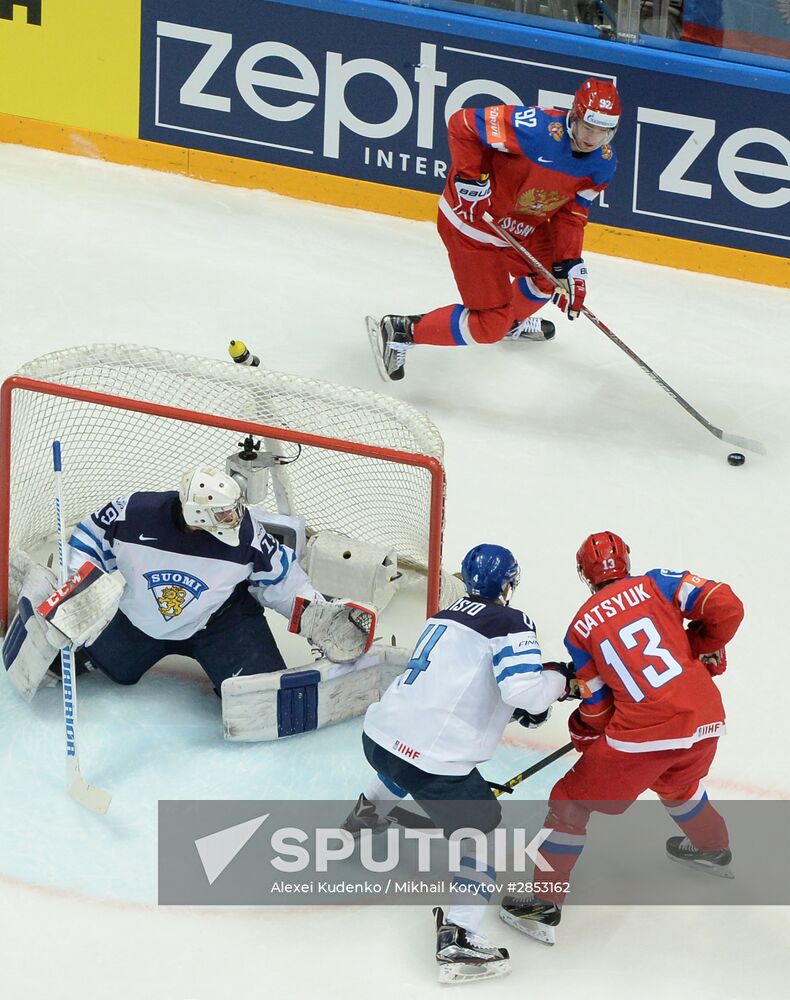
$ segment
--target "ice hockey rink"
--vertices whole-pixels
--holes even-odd
[[[535,618],[546,658],[563,659],[563,631],[586,594],[575,573],[574,551],[591,530],[613,529],[630,541],[634,569],[685,568],[731,583],[746,605],[746,622],[728,649],[730,668],[720,681],[729,720],[708,785],[711,798],[788,799],[782,622],[787,612],[790,291],[589,254],[589,307],[715,425],[766,443],[768,456],[749,455],[740,470],[726,464],[727,447],[705,431],[591,324],[559,317],[554,342],[412,351],[405,382],[384,386],[373,367],[362,320],[366,313],[417,312],[456,300],[446,256],[432,226],[7,145],[0,147],[0,230],[3,248],[2,379],[32,358],[65,347],[113,340],[224,359],[229,338],[244,339],[268,367],[396,395],[428,413],[445,439],[448,486],[444,561],[452,571],[472,544],[491,540],[512,548],[523,568],[515,603]],[[207,683],[163,668],[128,690],[92,674],[80,685],[81,757],[84,775],[114,794],[106,818],[83,811],[64,793],[60,690],[43,690],[29,706],[0,678],[0,909],[2,920],[0,995],[11,1000],[219,1000],[298,997],[425,998],[438,995],[432,919],[428,907],[159,908],[156,904],[156,801],[169,798],[355,798],[369,779],[357,720],[273,744],[223,743],[218,703]],[[685,998],[727,1000],[786,996],[790,912],[784,907],[568,907],[553,950],[529,941],[488,913],[483,932],[512,951],[512,976],[465,987],[479,997]],[[565,742],[567,709],[558,705],[548,725],[530,732],[511,725],[485,776],[502,781]],[[541,797],[571,763],[567,757],[519,788],[519,796]],[[668,819],[644,848],[644,865],[665,866],[663,840],[675,832]],[[712,903],[727,901],[725,880],[713,880]]]

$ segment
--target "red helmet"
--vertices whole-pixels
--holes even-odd
[[[614,83],[609,80],[600,80],[591,77],[583,83],[576,93],[571,111],[572,119],[579,119],[590,125],[610,129],[612,134],[618,125],[622,110],[620,98]]]
[[[593,534],[587,537],[580,547],[576,555],[577,569],[582,580],[592,588],[608,581],[620,579],[630,574],[630,548],[618,535],[606,531]]]

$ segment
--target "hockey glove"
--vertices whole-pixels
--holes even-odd
[[[321,649],[326,658],[333,662],[346,662],[356,660],[369,649],[374,637],[377,613],[373,607],[350,601],[319,602],[297,597],[294,604],[288,630],[306,637],[310,643]]]
[[[86,646],[93,643],[116,614],[127,581],[119,571],[108,574],[87,560],[63,585],[37,607],[38,613],[65,636],[67,640],[75,646]]]
[[[602,733],[588,725],[581,716],[580,708],[576,708],[573,713],[569,716],[568,723],[569,734],[575,750],[582,754],[599,739]]]
[[[452,206],[455,213],[461,218],[473,224],[490,208],[491,194],[491,188],[489,175],[483,175],[476,179],[468,179],[456,175],[453,179],[453,184],[455,189],[456,203]]]
[[[516,721],[522,726],[529,729],[538,727],[546,722],[550,716],[551,712],[551,705],[543,713],[531,713],[524,709],[518,708],[514,710],[511,721]]]
[[[574,320],[580,315],[586,294],[587,267],[583,260],[579,258],[559,262],[552,265],[552,271],[555,277],[560,283],[560,287],[555,289],[552,300],[557,307],[567,314],[569,320]]]
[[[563,701],[569,698],[580,698],[579,686],[575,678],[575,668],[572,662],[568,663],[552,661],[543,662],[543,670],[549,670],[558,672],[564,677],[566,684],[564,693],[556,700]]]
[[[692,654],[703,663],[712,676],[717,676],[724,673],[727,667],[726,649],[723,647],[716,650],[704,650],[705,646],[710,644],[709,639],[706,643],[705,628],[703,621],[696,620],[690,622],[687,627],[687,633]]]

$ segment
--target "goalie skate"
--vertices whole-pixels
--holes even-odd
[[[548,945],[555,945],[555,929],[561,919],[561,908],[555,904],[530,897],[505,896],[502,901],[499,913],[500,919],[527,936]]]
[[[527,340],[534,341],[547,341],[554,338],[556,330],[555,326],[551,321],[543,319],[537,316],[531,316],[513,326],[506,335],[506,340],[517,341]]]
[[[672,837],[667,840],[666,845],[667,856],[672,860],[696,870],[719,877],[733,879],[734,875],[731,870],[730,865],[732,858],[732,852],[728,849],[713,851],[705,851],[695,848],[688,837]]]
[[[438,981],[442,984],[457,984],[498,977],[510,973],[511,967],[508,951],[504,948],[499,948],[492,945],[483,937],[454,924],[446,922],[442,908],[436,907],[433,911],[436,921],[437,939],[436,956],[439,967]]]

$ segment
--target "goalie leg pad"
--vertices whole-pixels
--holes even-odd
[[[230,677],[223,682],[221,688],[224,735],[226,740],[247,742],[268,741],[313,730],[363,714],[369,705],[378,700],[393,678],[403,671],[411,651],[396,647],[377,648],[374,652],[366,654],[354,663],[339,666],[327,660],[319,660],[307,667],[293,668],[278,673]]]
[[[17,613],[11,623],[3,643],[2,657],[9,679],[25,700],[31,701],[57,656],[58,649],[66,643],[66,637],[50,625],[35,612],[35,608],[57,585],[54,575],[46,568],[37,564],[32,564],[25,575],[17,606]]]

